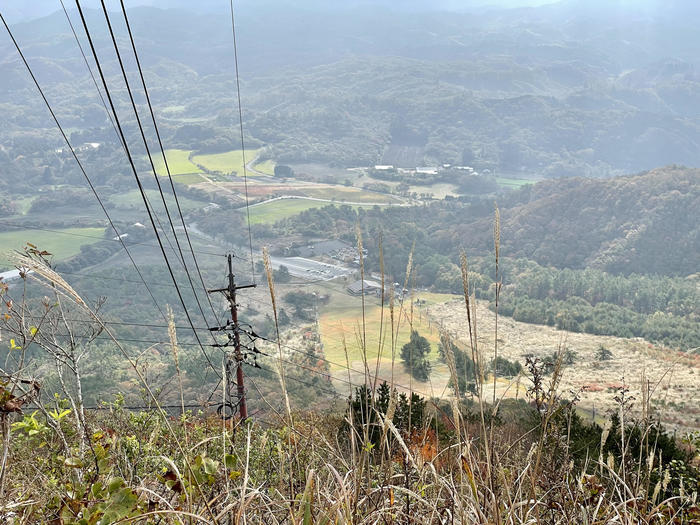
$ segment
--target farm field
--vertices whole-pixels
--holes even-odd
[[[650,382],[652,407],[665,425],[681,430],[700,429],[700,392],[697,388],[697,378],[700,374],[700,357],[656,346],[642,340],[568,332],[551,327],[518,322],[506,317],[499,317],[498,356],[524,364],[526,353],[541,357],[549,356],[560,347],[575,352],[575,363],[565,366],[559,390],[564,395],[575,393],[580,396],[579,413],[605,419],[615,407],[614,398],[620,386],[625,385],[636,399],[642,400],[642,377]],[[413,298],[425,301],[419,305],[414,303],[412,321],[408,304],[401,319],[393,376],[399,390],[405,390],[410,382],[413,390],[425,396],[450,396],[449,371],[436,352],[440,331],[447,331],[459,347],[467,350],[469,342],[464,301],[461,297],[453,295],[420,293]],[[360,298],[333,291],[329,305],[324,307],[318,321],[325,356],[329,361],[335,387],[342,392],[348,392],[347,380],[360,385],[364,380],[364,363],[361,350],[362,314]],[[367,357],[370,376],[374,377],[379,345],[380,322],[383,323],[383,350],[378,376],[380,381],[392,378],[389,308],[385,306],[383,322],[378,298],[366,297],[366,310]],[[399,357],[401,347],[408,340],[411,325],[430,341],[432,371],[428,383],[411,380]],[[495,317],[484,301],[479,301],[477,309],[478,346],[487,365],[493,357]],[[498,378],[496,385],[496,396],[523,397],[531,383],[524,377],[510,379]],[[595,355],[601,345],[612,352],[613,358],[607,361],[599,361]],[[488,378],[485,390],[488,399],[492,394],[493,378]],[[347,371],[343,335],[351,370]],[[394,315],[398,320],[398,305]],[[638,411],[641,405],[634,403]]]
[[[371,192],[357,188],[340,186],[319,186],[309,188],[303,188],[303,192],[309,197],[320,198],[339,201],[376,203],[381,202],[394,202],[398,201],[394,197],[387,195]]]
[[[119,209],[134,209],[143,210],[143,203],[140,191],[135,189],[128,192],[110,197],[110,202]],[[183,197],[179,196],[178,200],[183,211],[189,211],[203,207],[207,204]],[[158,209],[162,209],[162,203],[160,195],[157,190],[145,190],[149,201]],[[166,194],[166,202],[169,208],[172,206],[171,212],[177,212],[176,202],[173,196]]]
[[[432,194],[433,198],[440,199],[444,199],[446,195],[454,196],[458,196],[459,194],[455,185],[448,183],[438,183],[427,186],[423,185],[418,185],[410,186],[408,191],[417,193],[418,195],[425,193]]]
[[[288,199],[279,199],[250,207],[250,219],[252,224],[259,224],[263,223],[272,224],[280,220],[297,214],[309,209],[322,207],[332,205],[332,203],[301,198],[292,198]],[[358,207],[357,205],[352,207]]]
[[[447,366],[440,360],[438,352],[439,334],[436,324],[427,317],[425,309],[427,305],[454,299],[456,296],[445,294],[426,294],[420,293],[413,298],[425,301],[420,308],[416,304],[411,311],[410,301],[407,297],[399,322],[399,304],[395,308],[395,321],[393,331],[396,338],[394,345],[396,353],[393,374],[395,381],[402,386],[413,385],[414,390],[428,396],[439,396],[444,394],[449,378]],[[349,373],[345,368],[346,360],[346,347],[351,370],[350,375],[352,383],[362,382],[364,366],[362,349],[359,343],[362,336],[362,321],[361,298],[338,293],[333,295],[330,304],[325,308],[319,319],[319,324],[325,357],[334,364],[330,364],[332,376],[346,381]],[[368,365],[373,377],[380,349],[382,354],[379,369],[379,378],[389,380],[392,376],[392,336],[390,312],[387,303],[383,312],[378,299],[367,296],[366,300],[365,317],[365,331],[367,335],[367,355]],[[404,368],[400,355],[401,348],[409,339],[412,328],[416,330],[432,344],[429,359],[432,365],[432,372],[429,382],[423,383],[413,380]],[[347,385],[336,384],[337,389],[347,390]],[[381,346],[379,335],[382,326]]]
[[[21,250],[29,241],[40,249],[50,252],[55,260],[65,259],[79,252],[81,246],[97,242],[103,237],[104,228],[66,228],[53,232],[33,230],[23,230],[0,233],[0,245],[3,249],[0,253],[0,270],[7,270],[12,268],[5,254],[14,250]]]
[[[190,162],[189,157],[191,150],[171,149],[166,149],[165,154],[171,175],[186,175],[199,173],[203,172],[197,166]],[[160,176],[167,176],[167,172],[162,157],[159,152],[153,155],[153,158],[156,171]]]
[[[192,161],[203,166],[208,170],[226,175],[235,173],[238,176],[243,177],[243,157],[241,149],[215,154],[197,155],[192,157]],[[246,150],[246,161],[249,162],[257,157],[260,150]],[[255,177],[256,173],[248,172],[248,175]]]
[[[518,188],[528,184],[533,184],[537,182],[536,180],[525,179],[519,178],[499,177],[495,177],[494,180],[500,185],[504,187],[511,188]]]
[[[254,169],[262,173],[272,176],[274,175],[274,170],[276,163],[272,160],[266,160],[259,163],[253,165]]]

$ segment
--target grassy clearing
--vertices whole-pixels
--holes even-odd
[[[203,172],[197,166],[190,162],[189,157],[191,150],[167,149],[165,153],[170,171],[171,175],[185,175]],[[167,174],[161,154],[155,154],[153,158],[156,171],[159,175],[165,175]]]
[[[21,250],[29,242],[35,245],[40,249],[50,252],[55,260],[65,259],[79,252],[81,246],[95,243],[100,240],[104,232],[104,228],[70,228],[57,230],[60,233],[30,230],[23,230],[0,233],[0,244],[2,248],[0,254],[0,269],[10,269],[11,267],[5,255],[14,250]],[[90,236],[92,237],[83,237],[79,235]]]
[[[309,209],[326,206],[330,203],[316,201],[305,199],[284,199],[263,204],[250,208],[250,219],[252,224],[266,223],[272,224],[282,219],[292,216]]]
[[[429,186],[421,185],[414,185],[409,187],[409,192],[414,192],[420,195],[425,193],[430,194],[437,199],[444,199],[446,195],[455,196],[459,196],[456,185],[448,183],[437,183]]]
[[[174,182],[182,184],[191,185],[200,183],[207,182],[205,178],[201,175],[195,173],[191,174],[173,175],[172,177]]]
[[[536,181],[525,179],[514,178],[500,177],[494,177],[495,181],[500,185],[504,187],[517,188],[521,187],[528,184],[534,184]]]
[[[700,362],[696,357],[677,351],[656,347],[642,340],[564,331],[548,326],[523,323],[501,315],[498,326],[499,356],[525,365],[524,355],[531,353],[541,358],[552,355],[560,347],[575,352],[574,363],[564,368],[559,386],[560,392],[580,392],[578,408],[591,411],[595,409],[599,415],[615,409],[614,386],[627,381],[632,396],[642,399],[641,382],[627,379],[643,377],[658,385],[664,395],[655,400],[662,403],[658,414],[663,424],[697,428],[700,423],[700,413],[689,408],[700,406],[700,391],[697,387]],[[462,347],[468,347],[469,336],[467,330],[464,300],[432,305],[427,309],[431,318],[439,320]],[[484,301],[479,301],[477,309],[478,325],[478,343],[488,361],[493,358],[495,315]],[[612,352],[612,358],[604,362],[595,356],[601,345]],[[497,391],[504,393],[508,383],[502,383]],[[515,396],[512,384],[506,396]],[[633,408],[633,413],[640,409],[638,405]]]
[[[128,192],[110,197],[111,203],[119,209],[139,209],[143,208],[143,202],[139,190],[132,190]],[[178,200],[183,211],[189,211],[203,207],[204,203],[183,197],[179,197]],[[145,190],[150,202],[157,207],[162,204],[160,194],[155,190]],[[176,203],[174,198],[166,193],[166,201],[169,207],[172,206],[172,210],[176,212]]]
[[[297,214],[309,209],[318,208],[333,205],[342,205],[340,201],[333,203],[301,198],[294,198],[292,199],[282,199],[273,201],[259,205],[250,208],[250,219],[252,224],[259,224],[263,223],[272,224],[280,220]],[[361,205],[352,205],[353,208],[368,207]]]
[[[276,164],[273,160],[265,160],[253,166],[255,170],[268,175],[274,175],[274,168]]]
[[[203,166],[207,169],[214,172],[219,172],[223,174],[235,174],[239,176],[243,176],[243,156],[241,150],[234,150],[225,153],[201,155],[197,155],[192,158],[194,162]],[[249,161],[258,155],[259,150],[246,150],[246,160]],[[256,174],[248,172],[248,175],[254,175]]]
[[[333,296],[330,305],[320,316],[319,323],[326,358],[336,363],[344,364],[346,360],[342,339],[344,334],[350,361],[362,360],[362,352],[357,335],[362,334],[362,318],[361,301],[359,297],[350,297],[338,294]],[[402,346],[409,341],[411,329],[415,329],[431,343],[430,361],[436,363],[439,358],[437,350],[439,335],[436,325],[428,319],[424,311],[416,306],[412,310],[408,297],[404,303],[404,311],[401,317],[396,344],[396,354],[397,370],[402,368],[399,353]],[[390,320],[389,307],[385,306],[382,319],[382,309],[377,300],[367,297],[365,313],[365,331],[367,335],[367,358],[373,363],[379,354],[380,346],[380,325],[383,324],[382,347],[382,361],[391,361],[391,331],[388,327]],[[417,294],[416,299],[425,300],[429,305],[453,300],[456,296],[448,294]],[[340,367],[332,365],[332,370],[340,370]],[[398,304],[395,311],[395,316],[398,320]]]

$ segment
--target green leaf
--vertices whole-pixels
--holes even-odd
[[[13,339],[10,339],[10,349],[12,350],[17,349],[21,349],[21,347],[17,345],[15,339],[11,338]]]
[[[29,330],[31,335],[33,336],[38,332],[38,328],[34,326],[31,326]]]
[[[226,454],[224,458],[224,461],[225,467],[230,469],[235,468],[236,464],[237,464],[237,460],[235,456],[231,454]]]
[[[203,463],[203,468],[205,473],[210,476],[216,474],[218,467],[218,462],[211,459],[212,458],[205,457]]]
[[[84,465],[80,458],[74,457],[69,457],[64,461],[64,465],[67,467],[74,468],[80,468]],[[31,433],[33,431],[30,431],[30,435]]]
[[[108,485],[108,492],[113,493],[117,491],[122,487],[126,484],[125,483],[123,479],[118,477],[111,479]]]
[[[102,483],[103,482],[97,481],[92,485],[91,489],[91,493],[94,499],[100,499],[103,497],[104,487]]]

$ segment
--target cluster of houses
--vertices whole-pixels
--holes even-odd
[[[432,166],[416,167],[411,169],[403,168],[398,168],[392,165],[375,165],[373,170],[380,171],[395,171],[399,173],[412,174],[436,175],[441,171],[449,169],[454,170],[463,171],[467,174],[472,175],[479,175],[472,166],[459,166],[446,163],[439,166]],[[483,174],[487,174],[491,171],[485,169]]]
[[[298,252],[299,256],[308,258],[317,257],[329,257],[341,262],[359,264],[359,257],[357,248],[341,240],[334,239],[314,242],[302,247],[298,248]],[[367,254],[366,249],[363,249],[363,255]]]
[[[98,150],[102,143],[94,142],[87,142],[73,148],[77,152],[83,152],[93,150]],[[69,152],[68,148],[57,148],[53,151],[58,154],[61,154],[65,152]]]

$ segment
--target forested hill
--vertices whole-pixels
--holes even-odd
[[[501,218],[501,256],[530,259],[544,266],[574,269],[593,268],[616,274],[656,274],[668,276],[686,276],[697,273],[700,265],[700,170],[670,166],[635,175],[604,179],[574,178],[543,181],[500,196],[470,199],[469,203],[441,201],[419,207],[355,210],[349,207],[313,209],[275,224],[276,231],[314,236],[341,237],[354,243],[354,223],[359,222],[366,234],[365,242],[373,270],[378,270],[376,241],[382,231],[385,267],[391,275],[402,276],[409,252],[414,246],[414,262],[419,269],[418,281],[420,285],[433,285],[438,267],[458,263],[460,249],[465,248],[470,256],[493,254],[493,201],[497,201]],[[267,234],[261,229],[255,232],[262,237]]]
[[[685,276],[699,271],[700,263],[700,170],[671,166],[635,175],[602,180],[577,178],[548,181],[522,188],[501,209],[502,251],[513,257],[526,257],[545,265],[573,268],[593,267],[616,273],[653,273]],[[475,247],[486,250],[492,242],[488,219],[481,219],[476,223],[458,226],[459,235]]]

